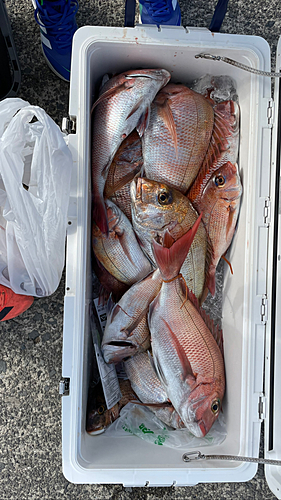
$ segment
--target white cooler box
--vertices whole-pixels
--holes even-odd
[[[243,186],[243,196],[238,228],[231,246],[229,256],[234,272],[232,276],[226,264],[224,275],[222,321],[227,387],[223,407],[227,428],[227,437],[221,445],[201,447],[200,452],[207,454],[222,454],[257,457],[259,452],[261,421],[265,421],[265,458],[281,458],[280,428],[277,424],[281,414],[281,385],[275,384],[278,380],[278,359],[281,355],[280,333],[275,325],[280,323],[281,309],[277,302],[280,279],[280,241],[275,244],[279,210],[275,206],[275,188],[279,193],[279,154],[271,153],[271,136],[273,130],[273,143],[277,143],[277,125],[272,118],[271,79],[247,72],[225,63],[195,58],[196,54],[204,52],[228,57],[254,68],[267,71],[271,71],[270,50],[266,41],[258,37],[212,33],[204,28],[161,27],[144,25],[133,28],[85,27],[78,30],[74,38],[70,93],[69,118],[70,129],[69,144],[74,160],[74,171],[69,210],[69,223],[67,239],[66,283],[63,342],[62,391],[62,426],[63,470],[66,478],[73,483],[121,483],[126,486],[185,486],[205,482],[238,482],[250,480],[256,474],[257,464],[244,462],[211,460],[184,462],[182,457],[185,450],[152,445],[136,437],[128,436],[115,438],[104,433],[94,437],[87,434],[85,429],[90,367],[93,354],[89,312],[91,303],[92,277],[90,258],[91,246],[91,128],[90,111],[104,73],[120,73],[129,69],[162,67],[171,72],[172,81],[188,83],[207,73],[215,75],[228,75],[235,80],[241,109],[239,163]],[[266,465],[266,475],[270,488],[281,499],[281,467]]]

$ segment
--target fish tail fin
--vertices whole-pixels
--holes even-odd
[[[103,199],[99,197],[95,197],[93,203],[92,214],[92,218],[95,222],[98,227],[103,234],[109,235],[109,228],[108,224],[107,213],[104,201]]]
[[[192,228],[189,231],[176,241],[174,241],[169,232],[165,231],[162,246],[153,239],[153,250],[156,262],[159,268],[161,275],[164,280],[170,280],[177,276],[187,255],[201,221],[202,215],[201,213]]]

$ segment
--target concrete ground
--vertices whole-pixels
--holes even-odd
[[[193,487],[167,488],[137,488],[129,491],[118,485],[107,486],[77,485],[69,483],[62,474],[61,439],[61,404],[58,388],[61,375],[64,284],[63,278],[57,290],[50,298],[35,299],[33,306],[21,316],[1,324],[0,329],[0,500],[71,499],[83,500],[90,499],[104,500],[123,499],[167,500],[194,499],[262,499],[267,500],[275,498],[270,491],[264,478],[263,467],[259,467],[257,477],[246,483],[206,484]],[[62,118],[68,114],[69,85],[58,78],[49,70],[41,51],[39,29],[35,22],[31,0],[7,0],[6,4],[22,71],[22,82],[18,96],[34,105],[40,105],[60,126]],[[281,3],[277,0],[230,0],[228,10],[221,31],[247,35],[260,35],[270,43],[274,62],[275,49],[281,30]],[[77,20],[78,26],[89,25],[123,26],[124,5],[122,0],[81,0]],[[183,26],[208,27],[217,0],[180,0]]]

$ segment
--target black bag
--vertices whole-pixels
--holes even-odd
[[[7,97],[16,97],[20,84],[21,76],[20,68],[13,39],[11,28],[4,0],[0,0],[0,100],[1,100]]]

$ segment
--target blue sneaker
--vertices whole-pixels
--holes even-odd
[[[139,0],[139,5],[141,22],[144,24],[169,25],[180,26],[181,22],[181,13],[179,4],[177,0]]]
[[[75,16],[78,9],[78,0],[32,0],[35,10],[34,14],[36,22],[40,25],[41,40],[43,53],[49,66],[56,75],[66,81],[70,81],[71,52],[72,48],[72,39],[77,27]]]

